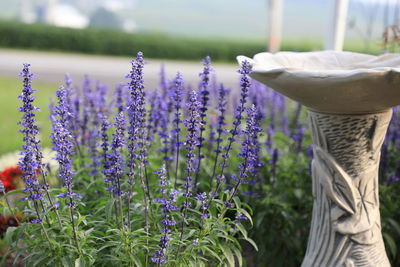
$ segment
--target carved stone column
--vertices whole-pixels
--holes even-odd
[[[302,267],[321,266],[327,267],[348,266],[358,266],[383,267],[390,266],[385,250],[381,233],[379,206],[378,181],[378,171],[381,147],[393,112],[389,110],[383,113],[363,115],[331,115],[309,111],[309,119],[314,145],[314,153],[315,157],[312,163],[313,196],[314,201],[311,227],[306,255]]]
[[[313,194],[314,198],[312,220],[307,250],[302,267],[385,267],[390,265],[385,252],[380,223],[378,184],[378,170],[381,148],[392,113],[391,108],[400,104],[400,54],[386,54],[378,56],[347,52],[321,51],[304,53],[288,52],[256,54],[253,59],[242,56],[237,57],[240,63],[248,62],[253,66],[251,77],[309,108],[309,117],[314,146],[314,158],[312,165]]]

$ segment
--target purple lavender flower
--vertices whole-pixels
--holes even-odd
[[[74,172],[72,169],[72,156],[74,153],[73,137],[67,126],[72,115],[69,111],[71,110],[67,97],[68,91],[62,87],[55,93],[58,99],[58,103],[55,107],[53,117],[55,115],[53,128],[56,130],[52,133],[53,149],[57,152],[56,159],[59,164],[59,171],[58,176],[63,182],[67,192],[59,194],[59,197],[63,198],[67,198],[67,205],[70,210],[70,218],[75,242],[77,243],[77,238],[73,213],[73,210],[76,204],[75,200],[81,197],[81,195],[73,192],[73,177]]]
[[[380,166],[380,172],[382,177],[387,177],[387,175],[389,167],[389,143],[388,139],[385,139],[382,146],[381,158],[380,161],[381,161]]]
[[[235,118],[233,124],[234,128],[229,131],[230,135],[228,139],[228,144],[224,147],[225,152],[222,156],[223,160],[221,164],[221,169],[220,173],[217,177],[217,183],[216,188],[212,196],[214,197],[218,191],[224,178],[223,177],[225,168],[227,167],[227,161],[229,157],[229,153],[232,148],[233,143],[235,142],[235,138],[239,133],[239,129],[241,122],[243,118],[243,114],[245,110],[245,105],[247,101],[248,94],[251,83],[250,79],[248,76],[251,71],[251,65],[247,60],[242,63],[241,69],[237,72],[241,74],[240,84],[241,90],[241,97],[239,101],[240,104],[236,108]]]
[[[25,64],[20,75],[23,79],[23,87],[22,94],[18,97],[23,103],[22,107],[19,108],[19,111],[24,113],[19,124],[24,128],[20,131],[23,135],[23,141],[24,141],[22,156],[19,161],[19,165],[22,171],[22,177],[26,185],[25,192],[28,193],[28,198],[34,203],[39,220],[40,216],[37,206],[37,200],[41,201],[43,196],[42,185],[39,183],[37,175],[37,170],[42,168],[41,163],[42,155],[40,149],[40,142],[37,138],[39,131],[38,127],[35,123],[35,111],[40,110],[33,105],[34,98],[33,93],[37,91],[31,88],[31,81],[34,76],[29,70],[30,64]]]
[[[123,112],[116,115],[114,124],[115,128],[115,132],[113,133],[113,137],[111,145],[111,153],[108,157],[109,169],[104,171],[106,177],[105,182],[109,183],[108,191],[110,191],[113,195],[118,197],[122,195],[122,190],[121,185],[124,172],[125,164],[124,157],[122,153],[122,150],[126,143],[125,138],[125,131],[126,123]]]
[[[168,129],[170,117],[170,113],[168,110],[168,104],[165,100],[164,98],[160,98],[158,103],[157,108],[159,111],[159,125],[158,136],[160,137],[161,147],[157,151],[163,154],[163,160],[166,167],[166,171],[168,179],[169,179],[169,168],[170,162],[172,158],[170,154],[170,150],[169,146],[171,142],[170,140],[171,138]]]
[[[101,120],[101,133],[102,141],[101,145],[102,149],[102,156],[103,168],[103,172],[109,169],[109,137],[107,133],[108,130],[111,126],[106,115],[103,115],[102,119]]]
[[[132,174],[135,167],[135,160],[139,158],[138,151],[140,152],[140,156],[145,156],[145,145],[143,142],[145,138],[146,109],[145,108],[145,96],[143,80],[143,72],[144,64],[143,53],[139,52],[138,51],[136,59],[131,61],[132,69],[126,78],[130,79],[128,86],[129,88],[130,98],[128,102],[128,113],[129,123],[128,134],[129,140],[128,147],[129,157],[130,159],[128,163],[129,169]]]
[[[276,148],[275,148],[272,153],[272,154],[271,158],[269,162],[271,166],[271,179],[272,183],[274,183],[276,179],[277,170],[279,157],[279,150]]]
[[[159,245],[159,250],[154,254],[151,260],[159,265],[161,265],[166,262],[167,256],[166,250],[167,250],[169,244],[168,243],[169,239],[168,235],[170,231],[169,225],[170,226],[176,225],[176,222],[171,215],[171,212],[178,210],[174,203],[176,202],[176,197],[175,190],[169,194],[167,194],[168,179],[167,179],[165,165],[157,173],[159,178],[160,192],[162,196],[161,198],[156,198],[155,201],[162,204],[163,214],[163,219],[161,220],[162,228],[162,235],[159,242],[158,247]]]
[[[83,103],[82,107],[83,111],[81,125],[81,142],[83,146],[87,143],[88,135],[88,131],[90,119],[92,113],[92,109],[94,105],[92,97],[93,92],[92,94],[91,82],[88,76],[86,75],[85,75],[83,83]]]
[[[400,180],[399,176],[395,175],[397,174],[393,174],[391,175],[386,179],[386,183],[387,185],[391,185],[391,184],[399,182]]]
[[[71,157],[74,153],[73,138],[67,126],[68,125],[71,114],[69,113],[70,107],[68,106],[67,91],[64,87],[61,87],[56,93],[58,99],[58,103],[55,107],[53,116],[54,126],[53,124],[54,130],[52,134],[53,148],[57,153],[56,159],[59,164],[59,172],[58,176],[63,182],[67,190],[67,192],[60,195],[60,197],[68,197],[69,201],[68,205],[72,208],[76,203],[72,200],[78,195],[73,192],[73,182],[72,177],[74,173],[72,169],[72,157]]]
[[[97,120],[97,122],[100,118],[101,120],[102,114],[106,114],[109,112],[107,103],[106,99],[107,99],[108,90],[108,86],[103,84],[97,83],[96,88],[96,92],[94,101],[95,105],[95,112],[96,112],[95,116],[95,120]]]
[[[197,99],[197,95],[195,91],[193,91],[190,96],[190,99],[188,104],[189,118],[183,122],[187,128],[186,145],[186,177],[184,186],[184,191],[183,195],[185,198],[183,205],[182,219],[181,236],[182,239],[184,225],[184,221],[186,217],[187,210],[192,204],[188,201],[192,195],[191,189],[193,188],[192,176],[195,171],[194,161],[195,159],[195,155],[194,151],[199,142],[198,135],[199,128],[201,125],[201,119],[199,114],[199,110],[200,104]]]
[[[81,133],[81,127],[80,108],[81,100],[78,92],[72,85],[73,81],[71,77],[67,74],[65,77],[65,89],[67,92],[67,104],[68,108],[69,118],[67,126],[69,127],[68,129],[74,137],[74,144],[76,149],[81,156],[82,157],[81,153],[81,149],[79,145],[82,138]],[[52,108],[49,109],[52,110]]]
[[[210,181],[210,186],[212,186],[212,184],[216,171],[219,156],[222,152],[222,148],[221,144],[223,140],[221,135],[225,134],[226,130],[224,128],[226,124],[225,119],[226,108],[228,101],[227,102],[227,97],[229,93],[229,90],[225,89],[223,84],[221,84],[218,91],[218,102],[217,109],[219,113],[217,120],[217,128],[216,130],[217,134],[216,143],[215,156],[213,170]]]
[[[75,96],[72,101],[72,106],[71,104],[72,109],[73,119],[72,117],[74,128],[74,135],[76,142],[77,146],[78,146],[82,143],[83,137],[82,133],[82,129],[81,108],[82,103],[81,100],[80,96],[78,92],[76,92]]]
[[[247,110],[247,115],[248,113],[246,128],[244,132],[246,137],[242,143],[242,147],[241,152],[237,155],[244,160],[238,166],[239,170],[238,175],[233,177],[236,182],[230,197],[228,201],[229,204],[236,193],[238,188],[241,183],[246,183],[250,175],[254,175],[256,169],[260,166],[259,157],[259,149],[258,138],[260,134],[261,130],[259,123],[260,117],[257,109],[254,105]]]
[[[151,261],[157,264],[157,266],[159,266],[163,265],[166,261],[166,257],[165,253],[163,249],[158,250],[155,254],[154,253],[152,258],[151,256]]]
[[[114,97],[115,107],[116,108],[118,113],[125,111],[123,96],[123,91],[124,85],[122,84],[118,84],[115,89],[114,93]]]
[[[297,103],[295,114],[291,125],[291,129],[295,129],[298,125],[300,120],[301,111],[302,109],[302,105],[299,103]]]
[[[162,64],[160,70],[160,82],[159,86],[161,90],[161,95],[164,100],[167,101],[169,97],[170,92],[169,91],[168,81],[167,81],[166,77],[165,68],[164,64]]]
[[[266,151],[270,154],[272,153],[273,139],[274,135],[274,131],[273,127],[269,126],[268,125],[267,132],[267,138],[265,142],[266,147]]]
[[[126,78],[130,79],[128,87],[129,88],[130,98],[128,104],[128,112],[129,122],[128,135],[129,139],[128,146],[129,159],[128,164],[129,168],[128,179],[129,188],[128,199],[128,223],[130,226],[130,202],[132,194],[133,178],[136,163],[134,162],[137,160],[138,170],[137,172],[140,178],[141,186],[144,194],[143,197],[145,209],[146,229],[149,229],[148,205],[148,201],[151,201],[150,193],[148,189],[149,187],[146,167],[147,163],[146,116],[146,107],[143,75],[144,63],[143,53],[138,51],[136,59],[131,61],[132,68],[130,72],[126,77]]]
[[[312,161],[314,157],[313,152],[313,147],[311,144],[307,147],[306,154],[309,158],[310,160],[308,161],[309,173],[311,176],[312,170],[311,172],[312,167],[311,169],[312,165]]]
[[[288,128],[289,122],[286,105],[286,99],[283,95],[279,95],[279,108],[280,106],[279,112],[281,115],[281,130],[284,134],[288,136],[290,135],[289,130],[289,126]]]
[[[192,187],[193,187],[192,183],[192,179],[191,175],[194,173],[195,169],[194,165],[195,161],[195,156],[194,151],[199,142],[198,137],[198,133],[201,123],[201,118],[199,114],[199,107],[200,103],[197,99],[197,95],[195,91],[192,91],[188,105],[189,114],[189,118],[183,122],[187,128],[186,145],[186,169],[187,173],[186,182],[184,188],[188,191]]]
[[[173,122],[174,127],[172,131],[172,134],[174,142],[175,160],[175,186],[176,188],[178,172],[179,156],[180,145],[181,143],[180,138],[180,134],[181,128],[180,130],[181,118],[181,107],[183,90],[184,86],[183,83],[183,79],[180,73],[177,73],[177,74],[173,82],[173,90],[171,96],[171,101],[173,104],[175,112],[174,113],[174,118],[172,122]]]
[[[201,216],[202,219],[207,219],[209,216],[208,211],[207,213],[208,207],[208,201],[207,194],[204,192],[202,193],[197,194],[194,198],[200,202]]]
[[[235,221],[237,222],[241,222],[242,220],[246,220],[247,222],[248,218],[248,217],[243,214],[239,212],[238,212],[235,217]]]
[[[148,113],[147,130],[147,136],[146,141],[150,142],[154,140],[154,136],[158,131],[158,127],[163,116],[162,111],[160,107],[160,102],[162,101],[161,96],[156,89],[152,94],[149,100],[150,104],[149,115]]]
[[[300,153],[302,149],[302,146],[304,138],[304,130],[305,130],[304,126],[300,124],[298,127],[297,133],[293,134],[292,137],[294,139],[296,146],[296,153]]]
[[[198,75],[201,77],[201,81],[199,87],[200,101],[201,105],[199,110],[199,114],[201,119],[200,122],[201,122],[199,138],[197,148],[198,146],[197,160],[197,164],[195,180],[194,185],[197,185],[198,178],[201,166],[201,160],[204,156],[201,154],[201,150],[204,139],[203,134],[205,130],[206,122],[205,117],[206,119],[206,113],[208,109],[209,93],[210,95],[209,88],[210,74],[212,70],[210,66],[211,62],[211,58],[208,56],[202,60],[204,66],[203,71]]]
[[[91,161],[90,166],[91,170],[89,174],[91,176],[95,176],[99,173],[98,169],[100,168],[101,164],[100,156],[98,150],[99,143],[101,136],[100,125],[103,114],[108,114],[108,108],[106,104],[107,86],[101,84],[97,81],[96,87],[96,91],[91,93],[89,96],[90,109],[89,109],[91,121],[90,122],[90,128],[88,131],[87,142],[89,150]]]
[[[72,119],[69,121],[67,126],[68,126],[71,133],[76,131],[78,126],[79,125],[75,125],[73,118],[74,109],[73,104],[73,96],[75,92],[74,88],[72,86],[73,81],[71,77],[67,74],[66,76],[65,74],[65,87],[64,87],[67,93],[66,98],[68,109],[68,113],[71,114],[70,118]]]

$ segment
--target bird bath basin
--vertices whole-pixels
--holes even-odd
[[[390,266],[386,254],[381,232],[378,186],[378,171],[381,149],[392,114],[392,107],[400,104],[400,55],[392,54],[377,56],[347,52],[322,51],[305,53],[283,52],[274,54],[262,53],[255,55],[253,59],[242,56],[237,57],[239,62],[249,61],[253,68],[252,77],[288,97],[308,107],[309,123],[313,140],[314,159],[312,163],[312,191],[314,200],[311,226],[307,250],[302,267],[319,266],[360,266],[381,267]]]

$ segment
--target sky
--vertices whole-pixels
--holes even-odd
[[[267,34],[267,0],[144,0],[138,0],[135,10],[132,15],[136,18],[137,24],[143,29],[150,31],[157,31],[190,36],[202,36],[257,39],[265,39]],[[330,0],[283,0],[283,35],[285,39],[325,39],[328,27],[332,8]],[[362,39],[367,37],[368,28],[371,28],[371,36],[376,39],[380,37],[383,31],[383,15],[385,10],[382,4],[387,3],[392,4],[400,3],[400,0],[349,0],[349,5],[347,38],[354,39]],[[389,6],[390,23],[393,19],[395,6]]]

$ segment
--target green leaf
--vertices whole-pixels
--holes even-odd
[[[112,213],[114,206],[115,200],[114,198],[110,198],[106,205],[105,211],[106,209],[106,215],[108,220],[110,220],[112,217]]]
[[[253,224],[253,223],[251,215],[244,209],[241,208],[237,210],[239,211],[239,212],[246,216],[251,224],[252,226]]]
[[[235,256],[236,254],[236,258],[238,262],[239,267],[243,266],[243,258],[240,250],[236,247],[232,247],[232,251],[233,249]]]
[[[400,224],[396,221],[391,218],[389,218],[387,219],[390,224],[396,231],[397,235],[399,235],[400,237]]]
[[[394,258],[395,256],[396,258],[397,251],[397,247],[396,243],[392,237],[388,234],[387,233],[383,233],[384,241],[385,239],[385,244],[388,249]]]
[[[248,237],[247,232],[243,225],[241,223],[237,223],[236,225],[237,229],[241,232],[245,240],[246,239],[247,241]]]
[[[235,266],[235,262],[234,257],[232,253],[232,252],[229,247],[228,247],[223,244],[219,244],[219,246],[221,249],[225,257],[229,264],[229,266],[233,267]]]
[[[15,189],[17,190],[12,190],[8,192],[3,196],[6,197],[16,194],[25,194],[24,190],[22,189]]]
[[[17,229],[17,227],[8,227],[7,230],[5,237],[6,242],[11,246],[13,245],[15,240],[14,239],[14,233]]]
[[[244,239],[251,244],[254,248],[257,252],[258,251],[258,247],[254,241],[255,240],[250,239],[252,238],[246,238],[248,239]]]
[[[214,251],[208,247],[206,246],[202,247],[201,250],[202,248],[203,252],[206,251],[208,252],[217,259],[218,259],[219,262],[222,263],[222,260],[218,254]]]
[[[134,262],[135,266],[140,267],[144,265],[140,262],[139,258],[132,254],[130,254],[130,257],[133,262]]]

